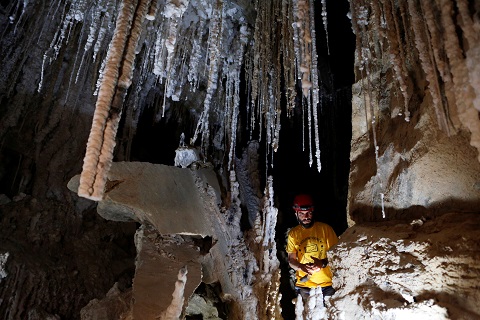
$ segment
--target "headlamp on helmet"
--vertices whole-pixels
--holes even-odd
[[[294,198],[293,208],[295,212],[302,211],[313,211],[314,207],[313,205],[313,201],[310,195],[302,194],[298,195]]]

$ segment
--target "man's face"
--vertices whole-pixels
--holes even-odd
[[[296,211],[297,219],[300,225],[301,224],[304,228],[308,228],[312,226],[313,224],[313,209],[309,209],[307,210],[302,210]]]

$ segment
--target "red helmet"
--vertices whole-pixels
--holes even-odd
[[[304,194],[299,194],[301,195],[297,195],[294,199],[293,205],[293,209],[297,212],[298,211],[304,211],[309,210],[313,211],[313,201],[310,195]]]

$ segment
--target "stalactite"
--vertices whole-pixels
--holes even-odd
[[[195,32],[189,63],[189,69],[187,78],[194,90],[198,87],[201,72],[200,65],[200,60],[202,56],[202,50],[201,45],[203,33],[205,25],[205,19],[202,14],[199,18],[199,22]]]
[[[376,138],[376,123],[375,110],[373,109],[370,79],[369,61],[371,60],[370,51],[368,47],[368,42],[363,44],[363,39],[367,37],[368,14],[368,10],[363,4],[358,4],[357,8],[355,3],[351,1],[352,23],[354,32],[357,36],[356,50],[357,58],[357,66],[360,73],[361,83],[363,94],[366,122],[366,127],[372,127],[373,144],[375,152],[376,163],[378,163],[378,146]],[[368,117],[369,112],[371,119],[369,124]],[[364,85],[365,78],[367,82],[367,86]],[[367,94],[369,99],[367,100]]]
[[[473,106],[476,110],[480,111],[480,67],[476,61],[476,57],[480,56],[479,34],[480,32],[480,20],[476,17],[470,17],[469,12],[469,3],[465,0],[460,0],[456,2],[458,8],[460,20],[460,25],[467,41],[465,47],[469,46],[466,52],[466,63],[469,74],[469,80],[475,96],[472,100]],[[477,13],[480,7],[477,3]]]
[[[410,113],[408,107],[410,97],[409,97],[407,84],[408,80],[408,73],[407,73],[404,59],[405,55],[403,51],[403,44],[401,40],[400,27],[393,1],[390,0],[385,2],[385,17],[387,24],[386,33],[387,31],[387,38],[389,43],[390,55],[395,73],[397,81],[399,82],[400,90],[403,96],[404,102],[404,109],[405,121],[410,122]]]
[[[166,57],[165,42],[165,36],[167,25],[166,23],[161,23],[159,30],[157,30],[155,45],[154,64],[153,73],[158,76],[158,78],[160,85],[163,81],[163,79],[166,75],[165,68]],[[162,21],[166,19],[162,17]]]
[[[198,121],[196,129],[190,143],[194,146],[199,134],[202,134],[202,145],[205,151],[206,146],[209,142],[209,119],[210,105],[214,94],[217,88],[218,74],[218,69],[220,57],[220,52],[222,37],[224,17],[224,7],[223,0],[216,0],[215,12],[212,15],[213,17],[210,23],[210,32],[208,42],[209,51],[208,54],[209,65],[208,70],[208,81],[207,90],[202,113]]]
[[[264,8],[265,3],[259,0],[255,0],[255,9],[257,13],[254,30],[253,39],[253,47],[252,62],[250,79],[250,83],[249,87],[251,87],[250,98],[250,139],[252,139],[253,132],[255,127],[255,112],[257,104],[258,89],[258,79],[260,71],[260,53],[262,43],[261,39],[262,33],[263,28],[261,24],[262,23],[265,9]]]
[[[312,150],[312,116],[313,112],[312,110],[313,108],[310,96],[308,96],[307,103],[307,115],[308,129],[308,133],[309,153],[309,166],[311,167],[313,163]]]
[[[152,21],[156,19],[156,17],[158,9],[159,1],[157,0],[152,0],[149,7],[148,12],[146,16],[146,19]]]
[[[460,25],[462,29],[464,35],[469,45],[473,47],[478,40],[478,29],[476,32],[472,19],[469,14],[469,1],[465,0],[458,0],[455,2],[458,9],[460,20]]]
[[[102,21],[93,50],[93,61],[96,61],[99,52],[101,47],[103,47],[105,39],[107,35],[107,32],[113,28],[114,18],[116,11],[116,7],[115,2],[111,1],[107,1],[106,8]]]
[[[167,51],[165,71],[166,77],[165,75],[166,80],[164,96],[164,106],[165,104],[165,99],[171,96],[175,83],[171,84],[170,82],[175,80],[175,62],[178,62],[178,58],[174,60],[174,56],[176,47],[179,25],[183,16],[183,15],[189,4],[189,0],[183,0],[179,1],[173,0],[168,0],[165,5],[163,14],[168,20],[169,25],[167,29],[166,39],[164,45]],[[165,106],[162,111],[165,112]]]
[[[445,31],[443,34],[444,36],[444,41],[446,52],[453,77],[453,81],[455,94],[457,105],[461,110],[465,110],[465,95],[469,86],[465,78],[468,77],[468,73],[465,67],[462,50],[458,41],[455,24],[452,19],[453,7],[450,0],[440,0],[441,16],[441,21]]]
[[[287,116],[291,116],[295,107],[296,89],[295,87],[296,83],[295,52],[293,37],[294,37],[292,24],[293,18],[293,14],[288,0],[282,0],[282,12],[281,16],[285,19],[282,25],[282,51],[285,85],[285,91],[287,103]]]
[[[135,50],[148,7],[149,0],[141,0],[136,13],[136,4],[132,1],[125,0],[122,4],[113,38],[109,50],[97,101],[82,171],[80,178],[79,195],[97,201],[102,199],[108,172],[111,165],[115,143],[115,137],[121,115],[122,104],[127,90],[131,82]],[[127,37],[131,31],[130,38]]]
[[[327,52],[329,56],[330,54],[329,44],[328,29],[327,10],[327,5],[326,0],[321,0],[322,8],[321,17],[322,15],[322,21],[324,26],[325,34],[326,32],[326,36]],[[311,0],[310,3],[310,7],[311,7],[310,11],[313,11],[313,6]]]
[[[363,93],[363,101],[365,110],[366,128],[371,127],[373,145],[375,157],[376,170],[375,179],[377,180],[379,192],[371,196],[375,198],[379,195],[382,209],[382,217],[386,219],[384,208],[384,195],[383,191],[384,187],[380,176],[379,149],[377,138],[377,120],[376,111],[374,107],[374,101],[373,92],[374,88],[372,82],[372,71],[375,72],[371,62],[373,60],[369,46],[371,42],[369,39],[369,31],[367,27],[369,24],[369,15],[368,9],[363,2],[357,6],[351,2],[352,20],[354,27],[354,31],[358,38],[362,38],[357,42],[358,70],[360,72],[361,86]],[[391,3],[387,0],[386,2],[385,15],[387,16],[392,10],[387,6]],[[393,34],[394,39],[388,43],[397,42],[397,34]],[[385,17],[386,21],[390,18]],[[375,199],[371,201],[375,203]],[[373,31],[376,31],[374,26]],[[370,113],[370,120],[368,116]]]
[[[312,41],[310,19],[310,13],[309,15],[310,8],[308,0],[298,0],[298,9],[296,18],[297,20],[297,24],[300,24],[299,30],[300,54],[297,58],[298,63],[301,74],[301,84],[302,92],[304,97],[308,98],[311,87],[312,89],[311,68],[311,64],[312,58],[311,51]]]
[[[432,74],[430,75],[434,78],[430,82],[433,87],[431,90],[432,97],[439,127],[450,136],[450,130],[447,119],[448,115],[448,106],[444,106],[443,100],[442,96],[445,94],[441,90],[439,77],[437,75],[437,71],[443,80],[443,81],[447,83],[451,81],[451,77],[444,57],[445,53],[441,50],[443,47],[443,43],[437,29],[437,25],[435,22],[435,15],[434,15],[431,1],[422,1],[420,7],[423,11],[425,28],[429,33],[425,35],[428,45],[428,51]],[[416,35],[420,38],[421,34]]]
[[[38,93],[42,89],[44,77],[45,66],[55,60],[58,55],[58,51],[60,47],[58,43],[61,38],[60,43],[63,42],[65,30],[65,25],[68,25],[69,22],[64,21],[62,27],[56,30],[56,32],[52,40],[48,50],[44,53],[43,57],[41,70],[40,79],[37,89]],[[66,5],[64,5],[62,11],[61,17],[65,16]],[[53,56],[50,56],[51,52]],[[60,7],[60,0],[59,5]]]
[[[421,7],[423,15],[426,19],[423,19],[427,26],[430,37],[431,45],[433,52],[434,60],[439,73],[441,77],[444,82],[451,82],[451,77],[450,72],[448,68],[447,61],[445,61],[446,55],[444,51],[444,46],[442,36],[442,30],[440,29],[435,17],[435,16],[439,14],[438,10],[434,10],[434,1],[430,0],[420,2]]]
[[[239,50],[237,49],[232,62],[231,71],[227,73],[227,83],[226,88],[227,92],[226,97],[227,97],[226,110],[225,112],[227,117],[226,126],[230,123],[230,140],[229,145],[228,168],[232,170],[232,165],[235,153],[237,134],[237,130],[240,102],[240,76],[244,53],[245,46],[247,45],[249,32],[247,26],[243,24],[240,28]]]
[[[372,13],[373,19],[370,20],[371,29],[378,34],[378,38],[383,39],[385,36],[385,34],[382,22],[383,19],[382,12],[379,1],[371,1],[372,9]],[[374,41],[374,47],[375,53],[377,60],[381,63],[383,55],[382,53],[383,51],[381,47],[382,40],[379,41]]]
[[[355,49],[355,66],[358,70],[358,72],[362,73],[363,67],[363,62],[364,60],[362,56],[362,41],[363,37],[359,26],[365,23],[365,17],[358,12],[358,8],[356,6],[356,2],[350,0],[350,7],[352,26],[353,32],[356,36]],[[364,105],[365,111],[365,118],[366,122],[365,124],[367,128],[369,127],[367,115],[366,104]],[[363,77],[361,77],[362,81],[363,81]],[[362,89],[363,87],[363,82],[362,83]]]
[[[315,138],[315,155],[317,166],[318,173],[321,171],[320,146],[319,123],[318,114],[319,94],[319,83],[317,63],[316,40],[315,24],[314,13],[314,6],[313,1],[310,1],[310,26],[312,38],[312,65],[311,69],[312,85],[311,100],[312,98],[313,123]],[[326,3],[325,6],[325,11],[322,15],[326,22]],[[327,31],[327,26],[325,21],[325,31]],[[327,37],[327,44],[328,42],[328,35]]]
[[[448,59],[451,72],[456,106],[460,120],[471,132],[470,144],[475,147],[480,151],[480,132],[478,129],[478,111],[473,104],[475,97],[475,93],[470,82],[469,76],[463,50],[460,44],[456,31],[456,26],[451,15],[454,13],[452,1],[446,0],[440,0],[439,4],[441,8],[441,21],[445,31],[444,36],[445,49]],[[478,158],[480,161],[480,154]]]

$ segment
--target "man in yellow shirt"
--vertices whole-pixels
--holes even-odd
[[[288,254],[288,260],[289,264],[296,272],[296,279],[295,288],[297,293],[301,294],[304,301],[308,296],[311,288],[321,286],[324,297],[333,295],[335,291],[332,286],[332,273],[328,264],[327,251],[339,241],[333,229],[328,224],[314,221],[313,216],[314,207],[312,199],[309,195],[301,194],[295,197],[293,206],[299,225],[291,229],[288,234],[288,238],[286,250]]]

